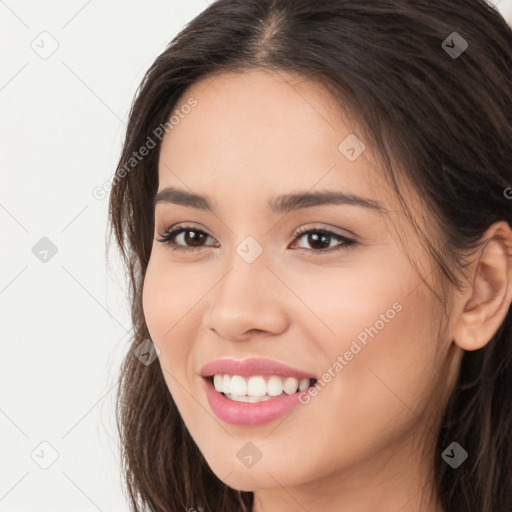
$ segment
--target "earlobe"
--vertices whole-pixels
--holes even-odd
[[[482,238],[483,244],[478,252],[478,260],[474,262],[473,271],[473,283],[464,297],[465,303],[455,325],[452,338],[458,346],[465,350],[472,351],[484,347],[492,338],[503,322],[510,308],[512,297],[512,230],[506,222],[502,221],[491,225]]]

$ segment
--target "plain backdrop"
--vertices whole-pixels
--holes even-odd
[[[92,192],[110,180],[118,160],[131,101],[146,70],[181,28],[209,5],[206,0],[128,1],[99,0],[33,1],[0,0],[0,295],[1,341],[0,370],[0,512],[112,512],[129,510],[122,486],[113,404],[119,365],[130,341],[130,323],[124,276],[114,251],[107,266],[105,247],[108,197],[100,198]],[[510,21],[512,17],[512,0],[492,1]]]

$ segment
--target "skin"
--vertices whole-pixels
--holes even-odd
[[[445,336],[437,338],[443,318],[442,305],[426,284],[433,286],[434,267],[385,183],[369,144],[361,156],[351,163],[337,148],[351,132],[365,139],[354,123],[333,108],[334,102],[319,86],[292,75],[258,70],[239,74],[225,74],[194,84],[183,96],[177,108],[193,96],[199,104],[163,138],[159,164],[159,190],[172,186],[211,197],[215,212],[169,203],[158,203],[155,209],[155,238],[143,289],[144,314],[153,341],[160,350],[159,359],[167,385],[192,436],[216,476],[235,489],[255,492],[254,512],[330,511],[343,512],[441,512],[429,479],[438,417],[456,377],[463,351],[484,347],[503,321],[511,298],[512,266],[512,234],[507,224],[499,222],[488,229],[486,247],[478,252],[469,268],[471,286],[456,294]],[[287,416],[260,426],[235,426],[223,422],[210,410],[199,373],[204,364],[220,357],[267,357],[321,377],[364,329],[375,324],[397,301],[403,307],[307,405],[299,405]],[[355,205],[322,205],[275,215],[267,209],[266,201],[276,195],[311,190],[341,190],[380,202],[388,211],[387,215]],[[194,251],[178,252],[158,241],[165,230],[183,222],[209,235]],[[297,228],[323,228],[356,239],[358,244],[339,251],[331,250],[343,243],[332,237],[324,254],[313,254],[314,242],[307,234],[294,241]],[[264,249],[261,255],[250,265],[236,253],[236,247],[249,235]],[[255,465],[247,469],[236,454],[250,440],[263,455]],[[413,266],[400,242],[404,236],[418,269]],[[180,234],[175,244],[195,247]],[[410,189],[404,197],[421,204]],[[418,221],[429,218],[419,207]]]

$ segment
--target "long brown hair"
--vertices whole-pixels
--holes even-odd
[[[438,231],[435,239],[419,232],[443,282],[460,290],[465,270],[461,254],[476,246],[488,226],[502,219],[512,226],[511,82],[512,32],[498,12],[482,0],[217,0],[191,21],[173,40],[147,71],[132,105],[124,145],[112,187],[109,206],[110,236],[114,235],[129,275],[133,336],[119,379],[116,411],[122,450],[121,459],[132,509],[165,512],[204,507],[205,511],[238,512],[251,510],[254,493],[234,491],[215,476],[189,434],[169,392],[158,364],[141,364],[135,349],[149,337],[142,308],[142,286],[151,251],[154,228],[152,201],[158,186],[158,159],[162,128],[189,86],[212,74],[256,68],[294,72],[325,86],[343,109],[351,109],[363,126],[366,139],[378,152],[406,212],[408,208],[397,187],[399,172],[418,191]],[[512,508],[512,315],[511,309],[493,339],[482,349],[464,353],[459,377],[443,415],[435,457],[435,486],[446,512],[511,512]],[[455,439],[471,456],[455,471],[442,460],[440,454]],[[134,164],[133,156],[149,145],[149,136],[155,146]]]

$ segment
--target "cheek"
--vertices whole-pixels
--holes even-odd
[[[421,302],[411,297],[392,303],[397,308],[389,307],[386,303],[363,323],[354,322],[353,318],[347,321],[347,331],[351,334],[344,339],[337,353],[341,355],[343,380],[343,392],[349,394],[355,402],[368,407],[379,407],[379,404],[402,407],[405,402],[413,411],[420,395],[426,397],[430,389],[435,371],[436,342],[435,333],[431,330],[430,319],[420,317]]]
[[[176,265],[170,265],[163,255],[158,254],[150,260],[145,276],[143,290],[143,307],[145,319],[149,330],[155,341],[171,340],[177,327],[188,323],[190,315],[194,314],[194,305],[199,298],[197,293],[201,290],[207,289],[192,272],[185,272]]]
[[[318,400],[316,412],[321,413],[320,402],[324,402],[332,413],[330,426],[325,426],[324,435],[328,436],[335,427],[341,436],[350,441],[355,453],[369,451],[371,446],[376,450],[382,445],[398,442],[414,432],[419,435],[425,430],[422,424],[429,413],[429,403],[439,371],[436,365],[436,334],[432,329],[431,317],[427,314],[425,301],[428,291],[416,291],[412,293],[389,290],[378,298],[371,293],[363,300],[344,301],[345,310],[339,314],[337,325],[339,332],[338,343],[327,346],[331,362],[327,377],[329,381],[312,401]]]
[[[325,426],[324,435],[329,436],[330,429],[340,429],[350,440],[365,439],[365,443],[385,435],[389,438],[411,426],[424,411],[439,370],[436,365],[436,334],[429,307],[436,299],[425,286],[418,286],[419,276],[404,262],[394,258],[384,273],[382,265],[368,266],[364,269],[340,269],[339,278],[334,279],[323,270],[317,273],[314,280],[296,274],[294,290],[316,315],[307,313],[307,320],[300,320],[301,329],[307,332],[303,339],[313,340],[322,355],[317,361],[317,371],[321,372],[323,383],[317,397],[311,397],[311,411],[321,415],[325,409],[319,405],[327,403],[333,422]]]
[[[369,346],[372,340],[395,337],[393,347],[400,351],[399,344],[405,339],[400,333],[405,333],[411,326],[403,322],[403,317],[415,313],[415,296],[411,292],[414,288],[414,273],[394,254],[385,254],[376,262],[367,261],[360,263],[348,260],[345,266],[337,268],[321,267],[313,268],[299,268],[283,271],[285,281],[293,284],[293,291],[300,300],[291,300],[290,309],[293,314],[292,320],[302,329],[308,330],[304,340],[310,340],[323,348],[322,352],[330,355],[330,359],[351,349],[355,352],[358,348],[351,345],[355,339],[363,349]],[[390,260],[393,264],[382,265]],[[407,314],[403,312],[407,305]]]
[[[165,274],[162,275],[158,265],[156,265],[150,260],[146,273],[143,286],[142,296],[142,300],[144,316],[152,341],[158,345],[161,350],[162,348],[159,344],[162,334],[172,326],[172,318],[166,315],[164,311],[169,311],[170,315],[174,309],[170,302],[171,297],[169,295],[170,290],[166,281]]]
[[[159,360],[163,370],[167,370],[166,380],[170,373],[177,378],[183,379],[186,374],[189,353],[194,343],[184,343],[180,340],[192,340],[193,333],[187,332],[187,328],[196,323],[193,318],[196,313],[193,306],[197,299],[193,284],[178,270],[169,268],[165,261],[160,262],[156,259],[149,263],[145,276],[142,297],[144,316],[152,341],[161,351]]]

